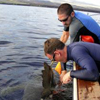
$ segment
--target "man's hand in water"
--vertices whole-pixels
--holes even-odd
[[[63,81],[63,77],[67,72],[67,70],[63,70],[61,73],[60,78],[61,83]]]
[[[62,83],[63,84],[69,83],[72,79],[70,76],[70,72],[67,73],[63,76]]]

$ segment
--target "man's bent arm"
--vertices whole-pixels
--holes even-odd
[[[63,33],[60,39],[63,43],[66,43],[69,37],[69,32],[67,31],[63,31]]]

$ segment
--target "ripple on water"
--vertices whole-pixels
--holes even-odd
[[[4,45],[12,43],[13,42],[7,41],[0,41],[0,45]]]

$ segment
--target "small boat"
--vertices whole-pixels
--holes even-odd
[[[73,100],[100,100],[100,86],[99,82],[94,82],[82,80],[74,78],[73,81]],[[79,68],[79,67],[74,61],[73,66],[73,68],[74,70],[78,70]]]

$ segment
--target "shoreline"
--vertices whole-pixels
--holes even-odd
[[[27,6],[40,7],[53,8],[59,8],[57,7],[61,4],[48,5],[50,4],[48,4],[34,3],[35,4],[31,3],[32,4],[28,3],[25,3],[21,2],[23,3],[19,2],[13,3],[8,3],[0,2],[0,4],[5,5],[14,5],[23,6]],[[72,5],[74,9],[75,10],[88,12],[99,13],[100,13],[100,8],[91,7],[87,7],[81,6],[83,7],[80,6]]]
[[[0,3],[0,4],[5,5],[12,5],[25,6],[29,6],[42,7],[53,8],[57,8],[57,6],[49,5],[38,4],[34,4],[22,3]]]

